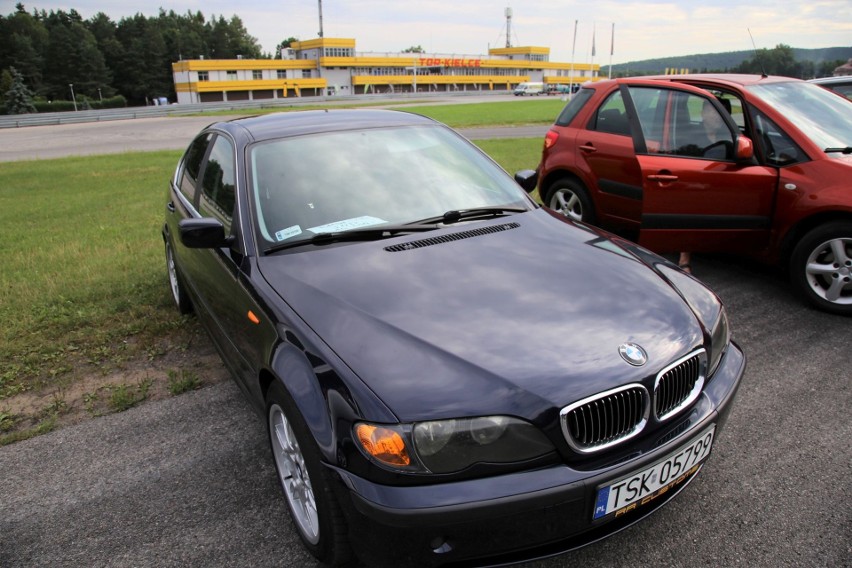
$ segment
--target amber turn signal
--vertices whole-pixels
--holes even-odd
[[[411,461],[403,440],[399,434],[392,429],[365,424],[358,424],[355,429],[356,436],[361,445],[368,454],[378,461],[393,466],[410,466]]]

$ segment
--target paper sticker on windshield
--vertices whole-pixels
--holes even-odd
[[[276,232],[275,237],[278,242],[285,240],[298,235],[302,234],[301,227],[297,225]]]
[[[327,233],[344,231],[366,227],[386,223],[384,220],[370,216],[363,216],[330,223],[323,225],[309,228],[308,230],[315,233]]]

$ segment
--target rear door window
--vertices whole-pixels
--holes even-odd
[[[592,96],[594,94],[594,90],[589,88],[582,88],[575,94],[573,96],[571,100],[563,109],[554,123],[559,126],[567,126],[576,116],[586,103]]]
[[[199,176],[201,169],[212,135],[208,133],[198,137],[190,146],[184,156],[182,163],[182,168],[179,175],[177,184],[180,191],[193,207],[197,207],[196,193],[198,185]]]

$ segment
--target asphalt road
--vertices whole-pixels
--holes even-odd
[[[120,153],[134,151],[150,151],[167,149],[184,150],[201,129],[215,121],[236,118],[236,116],[223,116],[160,117],[132,120],[124,120],[0,129],[0,162],[59,158],[61,157]],[[459,131],[470,139],[479,139],[513,137],[543,137],[549,126],[523,126],[519,127],[507,127],[464,129]],[[509,96],[507,100],[521,104],[525,100]],[[477,102],[474,98],[463,102]]]
[[[756,567],[852,567],[852,392],[852,320],[811,310],[792,297],[784,280],[774,272],[731,259],[698,255],[693,260],[694,272],[726,301],[734,336],[748,356],[748,368],[727,426],[719,434],[711,458],[697,479],[674,501],[643,522],[604,541],[559,557],[524,565],[528,568],[549,568],[575,566],[653,567],[737,566]],[[211,567],[228,566],[316,566],[302,548],[286,513],[267,446],[262,419],[255,415],[232,382],[98,419],[0,449],[0,567],[59,566]]]

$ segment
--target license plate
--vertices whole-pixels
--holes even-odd
[[[599,519],[614,513],[616,517],[646,504],[682,483],[697,472],[701,464],[709,455],[715,431],[715,424],[708,429],[655,464],[601,488],[598,490],[593,519]]]

